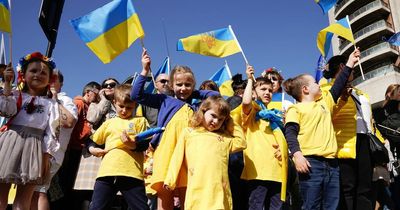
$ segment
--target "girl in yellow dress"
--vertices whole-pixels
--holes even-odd
[[[200,106],[199,110],[195,113],[190,122],[190,127],[185,129],[181,135],[175,148],[168,170],[167,176],[164,182],[166,189],[175,189],[179,177],[179,171],[183,168],[187,168],[187,187],[185,203],[185,209],[232,209],[232,201],[228,175],[228,166],[229,154],[235,152],[245,149],[246,145],[243,132],[240,126],[233,126],[233,122],[230,116],[230,107],[221,96],[213,96],[206,99]]]

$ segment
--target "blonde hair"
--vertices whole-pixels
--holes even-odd
[[[230,116],[230,107],[228,103],[220,96],[211,96],[202,102],[200,106],[198,111],[194,114],[190,121],[190,126],[194,128],[199,127],[201,126],[204,119],[204,113],[209,110],[213,108],[216,108],[219,116],[221,116],[225,117],[225,119],[221,127],[218,131],[226,132],[227,134],[232,135],[233,135],[233,121],[231,117]]]
[[[303,94],[302,90],[303,86],[309,85],[308,84],[309,81],[306,78],[306,76],[311,76],[307,74],[302,74],[292,78],[290,78],[284,81],[283,84],[285,92],[286,92],[291,96],[298,101],[302,102],[302,94]]]
[[[123,84],[115,87],[114,94],[114,99],[117,103],[118,102],[125,104],[130,103],[135,103],[132,99],[131,101],[130,95],[131,89],[131,85],[127,84]]]
[[[383,103],[383,107],[387,105],[388,102],[394,98],[395,94],[399,92],[400,90],[400,84],[390,84],[387,88],[386,92],[385,93],[385,99]]]
[[[175,74],[183,74],[187,73],[190,74],[194,82],[193,87],[196,85],[196,82],[193,71],[187,66],[180,66],[178,65],[174,67],[170,74],[170,80],[169,84],[171,87],[171,89],[174,83],[174,80]]]

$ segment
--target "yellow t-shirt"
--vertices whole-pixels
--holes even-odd
[[[275,144],[279,144],[279,143],[270,127],[269,121],[263,120],[258,120],[256,121],[255,117],[257,112],[261,110],[260,107],[253,102],[251,112],[246,116],[242,111],[242,126],[245,132],[246,139],[247,143],[247,147],[244,151],[244,166],[241,178],[247,180],[266,180],[271,181],[282,182],[282,168],[281,164],[274,156],[275,150],[272,145]],[[281,134],[281,135],[283,139],[283,134]]]
[[[101,145],[105,144],[105,149],[109,152],[103,157],[97,177],[112,176],[125,176],[143,180],[143,164],[144,156],[143,152],[134,152],[124,146],[121,139],[121,135],[124,130],[126,130],[128,134],[133,136],[148,129],[148,121],[143,117],[133,117],[129,119],[122,119],[117,117],[108,120],[103,123],[92,136],[92,139],[96,144]]]
[[[337,151],[337,144],[331,116],[332,111],[335,104],[331,94],[328,90],[327,92],[323,92],[323,96],[319,100],[312,102],[297,103],[289,108],[286,114],[286,123],[293,122],[299,124],[300,130],[298,136],[299,145],[303,155],[310,155],[321,156],[327,158],[335,158]]]

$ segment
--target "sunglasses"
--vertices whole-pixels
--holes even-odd
[[[106,83],[102,85],[102,88],[112,89],[113,88],[118,84],[115,83]]]
[[[270,80],[275,82],[280,80],[275,76],[269,75],[268,74],[268,79],[270,79]]]
[[[169,82],[170,81],[166,79],[162,79],[158,81],[156,81],[164,84]]]

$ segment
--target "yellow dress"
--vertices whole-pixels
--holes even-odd
[[[163,187],[164,180],[166,176],[171,157],[177,143],[179,137],[183,130],[188,127],[189,120],[193,114],[193,110],[187,105],[183,105],[174,115],[168,123],[165,130],[162,135],[160,143],[156,149],[153,155],[153,173],[151,179],[151,188],[158,191]],[[187,180],[185,179],[180,179],[177,187],[185,187]],[[181,177],[185,178],[186,170],[183,168],[181,172],[182,176]]]
[[[228,166],[229,154],[235,152],[242,150],[246,148],[246,143],[241,126],[235,126],[234,137],[224,134],[210,132],[202,128],[186,128],[181,136],[173,154],[166,179],[165,184],[171,188],[175,188],[179,175],[180,169],[186,165],[188,170],[187,181],[188,179],[185,202],[185,209],[196,210],[232,209],[232,201],[228,175]]]

